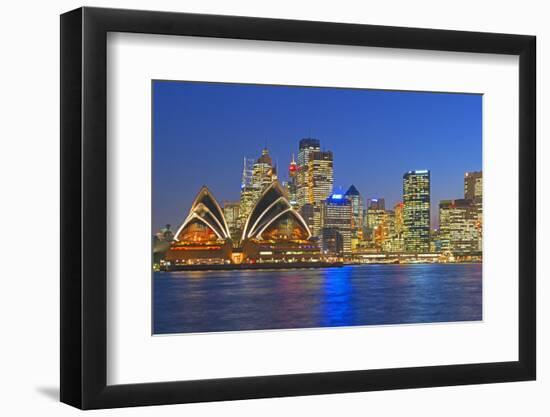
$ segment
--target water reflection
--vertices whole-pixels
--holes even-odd
[[[188,272],[154,273],[154,330],[155,334],[174,333],[320,327],[387,324],[482,320],[482,268],[480,264],[436,264],[432,265],[370,265],[335,268],[297,270]]]

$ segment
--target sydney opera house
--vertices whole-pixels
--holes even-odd
[[[194,201],[188,214],[175,234],[165,259],[168,266],[200,265],[234,265],[238,264],[249,265],[254,264],[311,263],[320,261],[320,251],[318,245],[313,241],[311,232],[307,224],[298,212],[292,207],[282,186],[275,179],[263,192],[253,207],[244,225],[240,239],[232,238],[223,210],[207,187],[203,186]]]

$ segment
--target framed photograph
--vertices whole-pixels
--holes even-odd
[[[533,380],[536,374],[535,36],[129,10],[82,8],[61,15],[61,402],[87,409]]]

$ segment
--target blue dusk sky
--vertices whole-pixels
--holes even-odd
[[[292,152],[297,156],[299,139],[313,137],[320,140],[322,149],[332,151],[334,156],[334,190],[345,192],[353,183],[364,198],[385,198],[387,210],[402,199],[402,178],[405,171],[427,169],[431,170],[431,215],[433,228],[438,224],[438,204],[440,200],[462,198],[464,172],[482,170],[482,95],[354,89],[301,87],[167,81],[153,81],[153,183],[152,226],[154,232],[168,222],[175,230],[187,215],[193,200],[202,185],[207,185],[219,202],[238,201],[244,156],[257,159],[265,145],[276,164],[280,181],[286,179]]]

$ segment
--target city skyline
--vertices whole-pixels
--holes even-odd
[[[155,82],[153,118],[154,122],[153,229],[157,229],[168,223],[176,229],[186,215],[198,189],[206,184],[219,201],[239,201],[243,157],[258,158],[262,149],[267,146],[280,180],[286,180],[289,165],[293,154],[297,157],[299,140],[310,135],[320,140],[322,150],[330,150],[334,156],[334,192],[343,194],[352,184],[357,188],[366,207],[367,199],[385,198],[388,209],[402,200],[402,179],[405,172],[417,169],[431,170],[431,220],[434,227],[438,221],[438,206],[440,201],[462,198],[463,192],[463,177],[465,172],[481,170],[481,97],[474,95],[402,92],[371,90],[326,89],[307,87],[284,87],[174,82]],[[259,103],[271,100],[277,101],[294,97],[303,109],[309,105],[305,114],[314,119],[327,112],[334,102],[343,106],[326,126],[326,136],[312,134],[291,138],[292,131],[300,128],[289,112],[273,111],[279,115],[286,114],[290,119],[280,121],[272,135],[283,138],[272,142],[258,140],[239,146],[243,138],[253,138],[257,129],[254,122],[234,130],[224,125],[229,117],[234,125],[248,118],[252,120]],[[352,129],[343,122],[362,116],[367,120]],[[374,122],[365,112],[372,109],[367,103],[376,99],[375,113],[379,116]],[[440,118],[431,128],[426,127],[426,105],[430,112],[430,118]],[[385,140],[373,139],[354,142],[352,138],[369,136],[369,132],[377,132],[377,137]],[[402,114],[397,121],[389,125],[388,113]],[[334,130],[338,125],[343,126],[339,142]],[[332,104],[317,104],[320,98],[330,99]],[[227,107],[237,95],[239,106]],[[395,176],[405,157],[407,166]],[[437,141],[436,132],[442,136],[444,130],[447,137]],[[398,138],[402,135],[410,139],[401,144]],[[366,132],[364,124],[373,124],[373,129]],[[199,124],[206,119],[220,123]],[[202,136],[205,140],[188,140],[188,138]],[[417,120],[413,122],[411,113],[417,115]],[[415,162],[423,162],[425,166],[416,166]],[[429,157],[434,160],[426,167]],[[410,124],[419,125],[416,131]],[[259,119],[265,119],[265,114],[260,114]],[[194,171],[201,175],[188,175]],[[419,139],[423,131],[425,139]],[[236,137],[233,142],[227,136]],[[398,144],[404,150],[395,149]],[[468,157],[460,157],[464,152]]]

